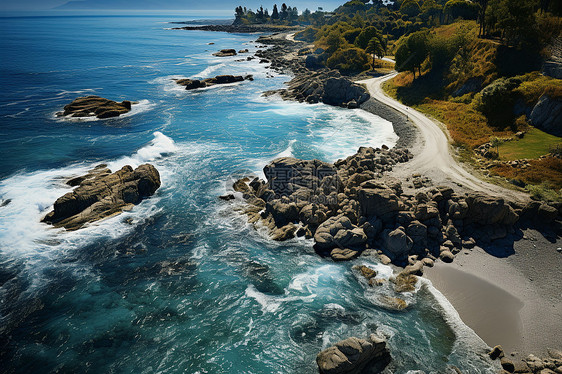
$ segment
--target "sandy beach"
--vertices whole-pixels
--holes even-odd
[[[490,346],[502,345],[506,352],[517,359],[523,358],[532,353],[544,357],[548,356],[548,349],[560,349],[562,345],[562,290],[559,283],[562,278],[562,254],[556,250],[561,246],[560,240],[552,242],[543,237],[539,232],[532,230],[525,230],[523,239],[515,242],[513,246],[515,253],[506,258],[494,257],[478,247],[471,251],[463,250],[452,264],[437,263],[434,268],[426,268],[424,276],[431,280],[435,287],[441,291],[456,309],[465,323],[470,327]]]

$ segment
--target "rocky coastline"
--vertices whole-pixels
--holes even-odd
[[[269,33],[284,32],[295,31],[300,29],[300,27],[286,26],[282,26],[278,25],[274,26],[262,25],[195,25],[191,26],[175,27],[171,30],[192,30],[221,32],[236,33]]]
[[[311,103],[320,102],[350,108],[359,107],[392,122],[399,139],[395,149],[360,148],[356,154],[331,165],[315,160],[309,161],[286,158],[274,160],[264,168],[265,180],[249,176],[234,183],[233,188],[248,203],[245,212],[249,222],[258,227],[267,227],[273,240],[284,240],[301,236],[313,239],[316,252],[337,261],[351,260],[360,256],[377,257],[381,263],[392,263],[404,268],[395,279],[397,289],[411,289],[423,272],[424,267],[432,267],[435,261],[452,262],[461,250],[470,251],[473,247],[492,248],[498,243],[513,242],[523,237],[522,230],[533,228],[559,237],[561,230],[562,204],[531,201],[527,203],[515,202],[468,191],[462,187],[434,186],[433,181],[423,175],[412,175],[402,182],[386,175],[396,164],[407,161],[414,156],[408,149],[418,144],[417,132],[404,115],[369,97],[351,102],[343,100],[333,104],[313,91],[332,78],[340,78],[339,74],[323,69],[316,70],[303,56],[310,55],[311,48],[288,40],[283,35],[258,38],[258,43],[270,45],[269,49],[257,51],[256,56],[272,64],[269,68],[295,76],[288,84],[288,89],[265,93],[264,95],[278,94],[285,99]],[[526,359],[515,362],[503,357],[501,364],[503,373],[560,373],[557,357],[540,359],[530,354]],[[363,273],[371,286],[379,285],[371,269]],[[407,307],[407,303],[396,297],[397,311]],[[310,76],[318,78],[314,85],[310,83]],[[332,372],[361,372],[353,369]],[[222,198],[228,200],[236,198],[230,194]]]

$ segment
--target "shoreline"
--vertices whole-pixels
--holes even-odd
[[[529,239],[525,236],[509,238],[505,243],[511,242],[511,256],[503,258],[495,252],[495,256],[477,247],[473,250],[462,249],[452,264],[437,262],[435,268],[427,270],[426,276],[456,309],[464,323],[468,326],[490,346],[503,345],[510,360],[521,360],[530,353],[548,358],[549,348],[561,349],[562,341],[557,341],[562,334],[562,326],[559,322],[562,318],[562,295],[556,286],[557,274],[562,265],[562,258],[556,250],[559,240],[549,241],[533,230],[525,230],[535,239]],[[299,47],[309,46],[305,43],[290,41],[285,32],[258,38],[257,43],[270,46],[267,50],[258,52],[256,56],[270,60],[271,64],[268,68],[291,75],[295,78],[304,78],[315,71],[305,67],[304,58],[298,56]],[[403,114],[372,97],[360,104],[359,108],[391,122],[399,139],[395,147],[411,148],[416,155],[422,142],[419,138],[420,130]],[[545,257],[533,255],[532,251],[537,245],[543,247],[550,254]],[[302,101],[289,93],[284,99]],[[342,77],[350,81],[350,77]]]
[[[475,331],[489,346],[502,345],[507,355],[516,360],[524,359],[529,353],[542,357],[548,357],[550,349],[558,350],[562,344],[562,294],[557,276],[562,266],[562,258],[557,249],[560,244],[560,240],[553,243],[534,230],[525,230],[525,238],[514,242],[514,253],[505,258],[493,256],[477,246],[471,251],[463,251],[456,261],[450,264],[437,263],[434,268],[427,269],[424,274],[447,298],[455,308],[465,323]]]
[[[562,267],[562,258],[556,249],[562,240],[548,240],[535,230],[526,230],[527,234],[513,242],[513,254],[507,258],[497,257],[477,247],[471,251],[464,249],[453,263],[437,262],[435,268],[427,268],[426,276],[456,309],[464,323],[468,326],[490,346],[503,345],[509,359],[516,361],[516,367],[521,367],[522,360],[531,354],[549,358],[549,349],[559,350],[562,346],[562,292],[558,291],[556,275]],[[370,96],[359,108],[391,122],[399,139],[395,147],[412,148],[414,155],[420,143],[418,128],[400,112]],[[535,256],[532,251],[538,247],[543,248],[541,256]],[[278,37],[288,40],[284,35]]]

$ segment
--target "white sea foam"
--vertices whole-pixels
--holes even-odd
[[[432,285],[431,281],[425,278],[419,277],[422,288],[425,288],[434,299],[441,312],[442,317],[451,328],[456,337],[453,349],[452,355],[457,355],[459,359],[464,360],[462,366],[464,371],[469,372],[497,373],[500,368],[498,363],[490,360],[486,353],[489,348],[487,344],[468,326],[463,322],[456,310],[441,292]],[[473,353],[469,355],[467,351]],[[469,360],[464,358],[470,357]]]
[[[53,259],[77,248],[93,242],[98,238],[105,237],[115,238],[132,229],[136,223],[142,222],[143,218],[151,216],[160,210],[157,206],[160,197],[155,196],[142,202],[131,211],[104,221],[97,222],[75,232],[67,232],[63,229],[55,229],[39,221],[51,209],[55,200],[66,193],[72,191],[71,187],[65,184],[65,180],[72,176],[84,174],[96,165],[83,163],[58,169],[47,170],[18,174],[0,181],[0,198],[11,201],[0,209],[0,252],[8,258],[25,258],[27,266],[34,266],[46,260]],[[154,161],[177,150],[173,140],[156,131],[152,141],[133,155],[108,163],[113,172],[125,164],[130,164],[135,167],[145,162]],[[164,185],[168,173],[159,167]],[[133,225],[124,223],[126,217],[133,218]]]
[[[226,66],[226,64],[224,63],[220,63],[218,64],[209,66],[199,73],[195,74],[190,77],[191,79],[198,78],[208,78],[212,76],[210,75],[219,69],[220,69]]]
[[[108,166],[111,170],[117,170],[126,165],[130,165],[135,168],[144,163],[159,159],[173,153],[177,152],[178,148],[173,140],[160,132],[154,132],[154,139],[147,145],[139,150],[131,156],[124,157],[109,163]]]
[[[261,307],[263,313],[276,313],[283,303],[300,301],[303,302],[312,302],[316,296],[315,294],[304,296],[286,296],[282,297],[269,295],[263,293],[257,290],[254,285],[249,285],[244,292],[246,296],[253,299],[258,302]]]
[[[321,126],[318,126],[318,118],[313,117],[309,122],[310,135],[313,139],[311,144],[324,152],[327,160],[332,162],[353,154],[362,146],[380,147],[384,144],[390,147],[394,146],[398,140],[398,136],[394,132],[391,122],[385,120],[371,113],[361,110],[350,110],[328,107],[323,107],[321,114],[328,117]]]

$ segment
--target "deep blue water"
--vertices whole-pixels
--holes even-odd
[[[217,196],[226,192],[235,175],[259,172],[268,161],[280,155],[331,161],[353,154],[359,146],[393,145],[397,138],[390,123],[362,111],[286,102],[261,96],[261,92],[282,87],[289,77],[270,73],[262,63],[212,57],[214,51],[224,48],[257,50],[256,36],[168,30],[168,22],[186,18],[155,17],[37,17],[0,19],[0,151],[0,200],[11,202],[0,208],[0,372],[33,372],[314,373],[316,353],[342,338],[378,333],[388,336],[396,374],[418,369],[427,372],[445,372],[451,364],[470,372],[485,372],[484,343],[460,321],[448,303],[428,285],[406,296],[410,306],[405,312],[390,312],[381,306],[381,295],[395,296],[389,286],[369,290],[350,269],[354,264],[367,263],[388,278],[391,268],[365,260],[338,265],[315,255],[310,241],[296,240],[279,245],[249,226],[233,205],[218,201]],[[114,170],[126,164],[135,165],[151,161],[161,172],[163,185],[156,195],[129,212],[70,234],[38,223],[58,197],[70,190],[63,181],[104,162]],[[77,96],[92,95],[139,102],[130,114],[116,119],[89,121],[58,119],[53,115]],[[171,78],[214,76],[220,74],[254,74],[255,81],[191,92],[178,88]],[[171,270],[166,262],[178,262]]]

